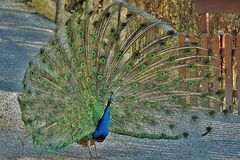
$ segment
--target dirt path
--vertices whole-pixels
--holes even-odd
[[[0,57],[0,90],[20,92],[21,90],[21,82],[23,78],[26,67],[27,68],[29,61],[33,59],[34,55],[35,57],[39,51],[40,47],[47,43],[49,39],[53,34],[55,27],[54,23],[48,20],[42,16],[38,14],[34,13],[27,9],[24,3],[15,2],[12,0],[0,0],[0,48],[1,52]]]

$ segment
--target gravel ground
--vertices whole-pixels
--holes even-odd
[[[173,140],[158,140],[140,139],[124,136],[114,134],[110,134],[106,140],[102,143],[97,145],[100,153],[103,156],[99,159],[116,160],[120,159],[133,160],[146,160],[150,159],[169,160],[209,160],[207,159],[216,160],[240,160],[240,140],[200,139],[191,139],[185,140],[183,139],[175,141]],[[38,149],[33,146],[30,138],[26,137],[26,134],[24,130],[14,129],[5,129],[1,128],[0,131],[0,159],[10,159],[38,159],[62,159],[67,160],[74,159],[91,159],[86,148],[81,147],[76,144],[71,145],[61,150],[52,153],[48,153],[42,149]]]
[[[115,160],[146,160],[150,159],[171,160],[240,160],[240,117],[236,116],[225,116],[223,119],[219,113],[219,119],[210,120],[214,130],[204,138],[198,138],[190,137],[189,139],[171,140],[159,140],[141,139],[118,135],[114,134],[110,134],[104,142],[97,145],[102,156],[100,159]],[[0,48],[2,52],[0,55],[0,90],[11,91],[17,92],[21,90],[21,80],[24,74],[24,71],[29,61],[37,54],[40,47],[45,44],[52,34],[52,30],[56,27],[52,23],[37,14],[27,11],[27,9],[21,10],[23,8],[22,4],[16,4],[14,0],[0,0]],[[21,114],[16,99],[18,93],[0,92],[0,160],[43,160],[62,159],[66,160],[89,159],[89,154],[87,149],[74,144],[56,152],[49,153],[42,149],[34,147],[30,138],[25,131],[21,118]],[[12,5],[17,5],[18,9],[12,9]]]
[[[216,160],[240,160],[240,116],[233,116],[229,115],[223,119],[215,120],[211,122],[214,129],[212,132],[203,138],[190,137],[189,139],[171,140],[159,140],[141,139],[124,136],[111,133],[104,142],[97,145],[102,156],[100,159],[118,160],[119,159],[134,160],[134,159],[139,160],[158,159],[165,160],[209,160],[207,159]],[[3,117],[0,117],[0,160],[9,160],[16,159],[20,160],[61,159],[67,160],[76,159],[90,159],[89,154],[87,149],[77,145],[76,143],[56,152],[49,153],[42,149],[34,147],[30,138],[27,134],[21,120],[21,115],[17,101],[17,93],[4,92],[0,91],[0,114]]]

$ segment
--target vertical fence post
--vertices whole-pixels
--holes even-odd
[[[208,34],[205,34],[201,35],[201,43],[202,47],[208,49],[209,47],[209,36]],[[202,80],[201,83],[202,87],[201,88],[202,91],[206,93],[209,93],[209,84],[207,80]],[[209,107],[209,100],[204,99],[199,103],[204,107]],[[202,67],[201,70],[201,76],[205,76],[203,75],[205,74],[209,71],[208,68],[209,67]],[[200,51],[200,56],[208,56],[208,51]],[[204,60],[204,58],[201,58],[201,60]]]
[[[209,13],[203,13],[199,16],[201,16],[200,27],[200,31],[202,34],[209,33]]]
[[[190,96],[189,99],[191,105],[197,107],[198,105],[198,101],[196,97],[197,96]],[[198,77],[197,72],[198,72],[197,69],[196,70],[188,72],[187,73],[186,77],[191,78],[193,78]],[[192,42],[197,42],[196,36],[195,35],[191,35],[189,36],[190,42],[194,43]],[[188,60],[191,61],[189,62],[195,64],[197,60],[197,58],[196,59],[192,59]],[[197,50],[194,56],[197,56],[198,53]]]
[[[233,79],[232,62],[232,36],[230,34],[226,34],[225,37],[225,48],[224,52],[225,60],[225,78],[226,96],[226,109],[231,112],[232,112],[233,106]]]
[[[236,44],[237,52],[236,56],[237,60],[237,95],[238,109],[238,115],[240,115],[240,35],[237,36]]]
[[[214,93],[219,90],[221,89],[221,84],[219,83],[223,83],[218,81],[217,80],[217,79],[220,75],[221,77],[221,61],[218,61],[221,59],[220,50],[220,39],[219,35],[213,35],[212,40],[212,50],[218,60],[213,62],[212,66],[220,68],[218,69],[214,69],[214,74],[213,72],[214,76],[219,76],[215,78],[213,82],[213,90],[212,90]],[[214,106],[214,108],[216,111],[220,111],[222,104],[218,104],[220,105]]]
[[[181,78],[185,79],[186,77],[186,72],[185,68],[181,68],[180,70],[179,68],[179,78]],[[186,36],[184,35],[180,35],[179,38],[179,45],[184,45],[185,43]],[[184,97],[181,99],[183,104],[187,104],[186,97]],[[181,51],[179,51],[178,55],[179,53],[179,58],[185,56],[182,54],[185,54]],[[185,63],[185,61],[181,61],[181,65],[184,65]]]

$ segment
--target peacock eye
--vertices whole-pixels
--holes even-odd
[[[159,87],[161,91],[164,91],[165,89],[165,87],[163,86],[161,86]]]
[[[210,63],[209,59],[205,59],[201,62],[205,65],[209,65]]]
[[[32,92],[29,90],[27,92],[28,95],[31,95]]]
[[[128,24],[124,22],[120,25],[123,27],[124,27]]]
[[[131,65],[127,66],[127,70],[129,71],[133,68],[130,66]]]
[[[91,83],[91,78],[90,77],[86,77],[88,78],[86,79],[87,83]]]
[[[106,18],[109,18],[111,14],[112,13],[108,12],[105,14]]]
[[[97,72],[97,68],[95,67],[96,66],[92,67],[92,72],[95,73]]]
[[[99,75],[97,76],[98,80],[101,80],[99,81],[103,80],[103,76],[102,75]]]
[[[93,26],[97,26],[97,23],[99,22],[95,21],[93,22]]]
[[[190,87],[192,87],[194,85],[193,82],[188,82],[187,86]]]
[[[129,18],[133,16],[133,14],[131,13],[129,13],[125,15],[127,16],[125,17]]]
[[[174,95],[170,98],[174,101],[178,98],[176,97],[178,96]]]
[[[89,11],[88,15],[92,15],[94,11],[92,10],[90,11]]]
[[[80,80],[83,76],[83,72],[79,72],[78,75],[78,77]]]
[[[86,67],[86,63],[84,62],[82,62],[81,65],[82,68],[85,68]]]
[[[114,37],[115,40],[119,40],[119,34],[115,34]]]
[[[101,58],[100,61],[101,64],[105,65],[106,63],[106,59],[105,58]]]
[[[65,75],[65,80],[69,81],[68,80],[70,79],[70,76],[69,75]]]
[[[115,32],[115,29],[113,28],[111,28],[110,32],[113,33]]]

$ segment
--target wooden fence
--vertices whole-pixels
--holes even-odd
[[[215,71],[214,75],[219,76],[223,76],[224,80],[221,82],[214,82],[210,88],[208,84],[203,84],[206,82],[202,82],[203,89],[210,91],[215,91],[220,89],[224,91],[224,98],[221,100],[223,101],[225,105],[218,106],[216,109],[220,111],[227,111],[235,113],[240,114],[240,90],[238,90],[238,86],[240,86],[240,35],[236,37],[233,37],[229,34],[219,35],[215,35],[211,36],[207,34],[204,34],[199,37],[201,38],[196,38],[196,36],[187,36],[187,38],[191,41],[200,41],[201,46],[205,48],[210,49],[213,51],[216,56],[217,56],[222,60],[213,65],[223,68],[221,69],[223,70]],[[186,36],[182,35],[180,36],[179,37],[179,43],[182,44],[184,43]],[[203,55],[208,53],[199,53]]]

